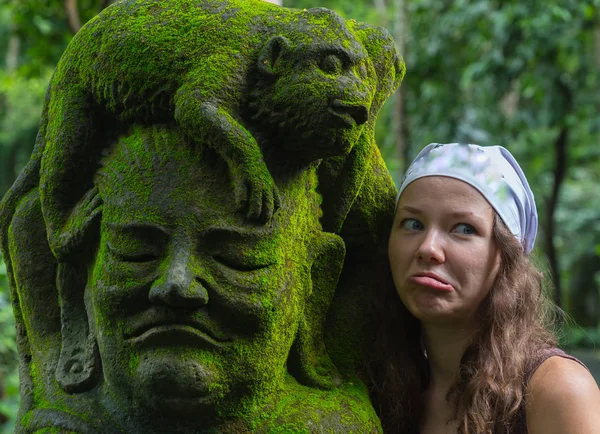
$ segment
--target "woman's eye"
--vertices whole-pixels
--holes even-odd
[[[404,229],[414,231],[420,231],[424,229],[424,228],[423,224],[419,221],[415,219],[411,218],[406,218],[408,219],[404,219],[401,223],[401,227]]]
[[[472,235],[476,234],[476,230],[475,229],[472,225],[462,223],[455,226],[454,232],[465,235]]]
[[[336,55],[331,54],[324,57],[320,65],[320,69],[326,73],[333,74],[341,72],[342,68],[342,62],[340,58]]]

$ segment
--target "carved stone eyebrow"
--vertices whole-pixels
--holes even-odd
[[[135,221],[126,223],[110,222],[106,223],[109,229],[119,232],[132,232],[154,234],[159,233],[165,236],[170,235],[170,231],[166,228],[160,225],[155,224],[150,222],[142,222]]]
[[[275,234],[271,228],[271,230],[237,226],[212,226],[205,230],[203,235],[207,238],[215,240],[220,239],[234,241],[245,241],[258,242],[265,238],[271,237]]]
[[[351,65],[361,62],[362,57],[353,51],[347,49],[341,45],[337,44],[333,44],[326,46],[322,46],[316,49],[315,48],[315,53],[323,54],[328,55],[335,55],[341,58],[343,62]]]

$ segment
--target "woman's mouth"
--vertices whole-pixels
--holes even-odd
[[[415,284],[440,291],[451,291],[454,289],[453,286],[441,278],[431,273],[419,273],[409,277],[409,281]]]

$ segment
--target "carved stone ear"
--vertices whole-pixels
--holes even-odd
[[[267,75],[277,75],[277,67],[281,57],[290,47],[289,40],[282,36],[274,36],[270,38],[262,49],[259,56],[257,64],[259,71],[260,71]]]
[[[307,298],[304,313],[299,322],[297,334],[288,359],[288,371],[302,384],[323,389],[331,389],[341,384],[340,374],[328,354],[324,339],[324,330],[327,313],[337,286],[339,276],[343,267],[345,255],[345,246],[343,241],[339,236],[325,232],[318,232],[313,240],[311,256],[311,290]]]
[[[56,245],[55,254],[58,261],[57,286],[61,309],[61,332],[62,342],[60,354],[55,373],[59,386],[68,393],[78,393],[86,391],[95,386],[99,369],[99,359],[95,336],[90,330],[84,295],[88,277],[88,267],[98,235],[102,201],[97,188],[94,187],[86,192],[71,212]]]
[[[82,254],[83,250],[87,249],[90,245],[95,243],[95,239],[98,235],[98,231],[93,230],[98,223],[102,209],[102,200],[97,187],[92,187],[83,196],[72,210],[62,228],[60,235],[54,239],[54,253],[58,261],[79,262],[88,258]]]
[[[62,389],[69,393],[78,393],[86,391],[95,386],[99,370],[99,360],[97,346],[94,335],[90,331],[84,300],[84,290],[87,279],[87,269],[82,265],[74,265],[70,263],[63,263],[58,266],[57,284],[61,303],[61,326],[62,344],[59,359],[55,373],[58,382]]]

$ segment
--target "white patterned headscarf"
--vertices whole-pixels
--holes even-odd
[[[409,168],[399,190],[396,200],[397,204],[404,189],[415,180],[428,176],[444,176],[458,179],[467,183],[477,189],[492,206],[511,232],[520,240],[527,254],[531,252],[536,238],[538,219],[534,196],[522,170],[510,152],[502,146],[491,146],[483,147],[478,145],[453,143],[447,144],[432,143],[425,147],[417,156]]]

